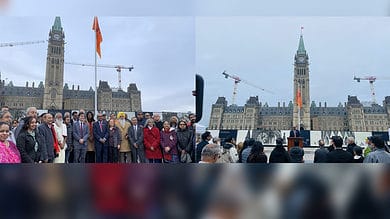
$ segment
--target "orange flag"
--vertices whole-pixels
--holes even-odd
[[[100,45],[103,40],[102,36],[98,22],[98,19],[95,15],[93,23],[92,30],[94,30],[96,34],[96,51],[100,58],[101,58],[101,50]]]
[[[299,108],[302,108],[302,98],[300,89],[298,87],[297,94],[297,104]]]

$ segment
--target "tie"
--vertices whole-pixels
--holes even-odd
[[[83,136],[83,123],[80,123],[80,135]]]
[[[102,121],[98,122],[100,123],[100,128],[101,132],[103,132],[102,125]]]
[[[134,126],[135,141],[136,139],[137,141],[137,126]]]

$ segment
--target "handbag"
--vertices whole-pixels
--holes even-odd
[[[187,153],[182,153],[180,157],[181,164],[182,163],[191,163],[192,161],[191,156]]]

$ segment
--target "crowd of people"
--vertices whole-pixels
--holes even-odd
[[[137,112],[135,117],[129,119],[124,112],[108,115],[98,113],[95,121],[94,113],[90,111],[86,112],[82,110],[57,114],[44,113],[39,116],[36,107],[29,107],[26,111],[26,116],[18,121],[13,119],[8,107],[2,107],[0,114],[0,163],[181,163],[195,163],[195,114],[190,114],[189,119],[172,116],[169,120],[161,121],[161,115]]]
[[[0,112],[0,163],[304,163],[304,149],[300,147],[298,141],[287,151],[282,138],[276,139],[276,145],[268,157],[265,153],[263,144],[253,139],[248,139],[241,143],[236,144],[235,139],[228,135],[223,141],[217,137],[213,137],[209,131],[205,131],[200,137],[200,141],[196,144],[195,114],[190,114],[189,119],[173,117],[163,122],[159,114],[154,114],[139,112],[130,120],[124,112],[108,115],[98,113],[95,120],[94,113],[90,111],[86,112],[82,110],[57,114],[44,113],[39,116],[36,107],[27,108],[25,117],[19,120],[14,120],[7,107],[3,107]],[[343,149],[343,139],[339,136],[332,136],[330,145],[326,148],[323,140],[319,140],[319,146],[314,155],[314,163],[390,163],[390,153],[388,147],[380,137],[372,136],[367,138],[368,146],[364,149],[354,143],[354,138],[349,136],[346,150]],[[299,131],[291,131],[290,136],[299,136]]]

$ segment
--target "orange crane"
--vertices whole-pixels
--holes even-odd
[[[38,40],[40,41],[34,41],[18,42],[2,43],[0,43],[0,47],[11,47],[21,45],[28,45],[33,44],[44,43],[47,41],[43,40]]]
[[[251,86],[259,89],[265,92],[272,93],[274,93],[249,82],[243,79],[238,76],[234,75],[230,75],[225,72],[227,71],[225,71],[221,74],[223,74],[225,78],[230,78],[234,80],[234,87],[232,99],[232,105],[236,104],[235,103],[236,96],[237,92],[238,84],[241,83],[241,82]]]
[[[97,67],[104,68],[115,68],[118,73],[118,89],[121,90],[122,90],[121,85],[121,73],[122,69],[125,69],[131,71],[135,68],[132,66],[128,67],[120,65],[114,65],[102,64],[98,64]],[[65,64],[76,65],[80,66],[95,67],[95,65],[93,64],[87,64],[77,63],[69,62],[65,62]]]
[[[352,78],[358,82],[360,82],[362,80],[367,80],[369,82],[370,86],[371,94],[372,98],[372,102],[375,104],[377,103],[376,100],[374,86],[374,82],[377,80],[390,80],[390,78],[388,77],[381,77],[379,78],[375,76],[371,76],[359,77],[354,76],[354,78]]]

